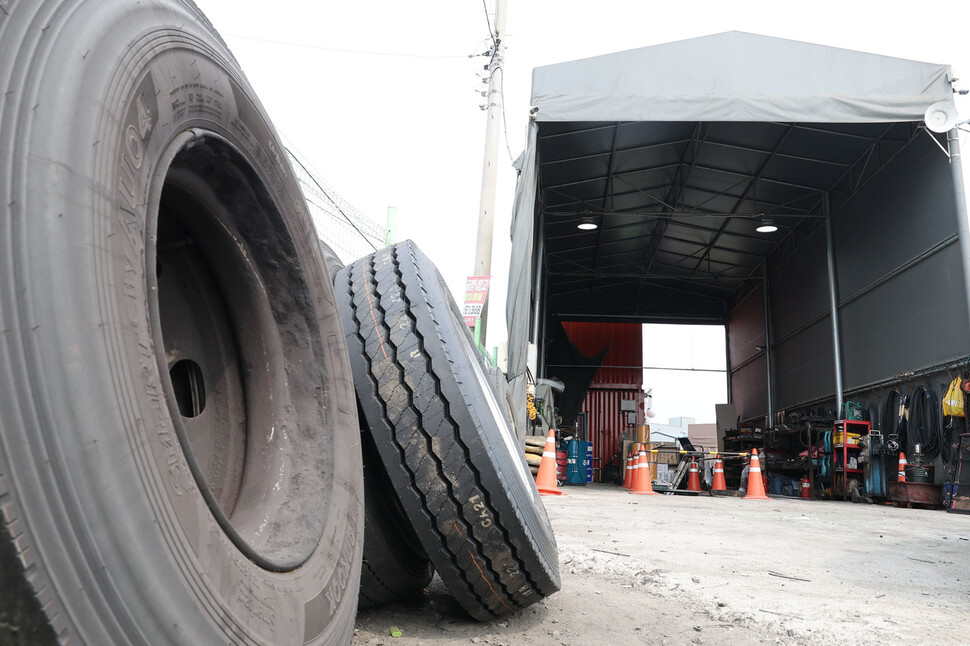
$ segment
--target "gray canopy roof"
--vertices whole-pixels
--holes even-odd
[[[936,101],[952,99],[948,65],[931,64],[739,32],[730,32],[541,67],[534,70],[531,105],[537,108],[536,121],[761,121],[851,123],[911,121],[921,119],[927,107]]]
[[[632,321],[723,321],[731,304],[769,256],[783,252],[783,242],[818,227],[825,198],[832,213],[913,138],[927,136],[920,126],[927,107],[938,101],[952,101],[949,67],[738,32],[731,32],[537,68],[533,71],[532,117],[513,208],[511,276],[507,309],[509,329],[509,379],[524,375],[533,300],[541,297],[543,309],[564,319],[600,318]],[[781,229],[767,236],[754,233],[756,219],[771,215]],[[575,228],[581,219],[590,219],[600,227],[588,233]],[[537,262],[542,274],[532,274]]]

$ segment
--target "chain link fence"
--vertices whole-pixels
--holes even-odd
[[[308,164],[287,147],[286,152],[294,173],[298,180],[317,230],[318,237],[328,244],[344,263],[349,263],[385,246],[385,227],[351,205],[338,195],[332,187],[312,173]]]

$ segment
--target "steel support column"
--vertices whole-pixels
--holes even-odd
[[[732,382],[732,377],[734,368],[732,365],[730,349],[730,333],[729,326],[726,320],[723,326],[725,335],[725,348],[727,392],[727,403],[733,403]]]
[[[769,283],[767,271],[767,260],[762,260],[763,286],[764,328],[765,346],[766,380],[767,413],[766,428],[771,428],[774,424],[773,416],[774,412],[773,407],[772,375],[771,358],[770,312],[769,291]]]
[[[830,209],[829,195],[826,191],[823,195],[823,209],[825,217],[825,235],[827,258],[830,314],[833,338],[833,350],[836,398],[836,417],[841,419],[843,403],[843,389],[840,332],[834,243]]]
[[[947,140],[950,165],[954,189],[958,230],[964,280],[964,296],[967,297],[968,319],[970,321],[970,225],[968,221],[967,202],[959,140],[957,128],[952,128],[948,133]]]

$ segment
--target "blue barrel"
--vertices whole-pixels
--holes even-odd
[[[567,450],[567,474],[566,481],[568,484],[581,485],[585,485],[586,481],[585,462],[586,451],[585,446],[586,443],[575,439],[568,441]]]
[[[586,442],[586,483],[592,483],[593,479],[593,448],[591,442]]]

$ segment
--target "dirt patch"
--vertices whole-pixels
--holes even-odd
[[[790,499],[747,501],[732,497],[632,496],[610,485],[567,488],[569,496],[544,498],[559,543],[563,588],[559,593],[509,618],[484,624],[466,618],[436,577],[421,602],[359,612],[354,644],[401,646],[464,644],[557,646],[599,643],[632,644],[825,644],[829,645],[964,644],[967,640],[958,620],[970,599],[970,516],[870,505]],[[390,637],[390,626],[399,627],[402,637]]]

